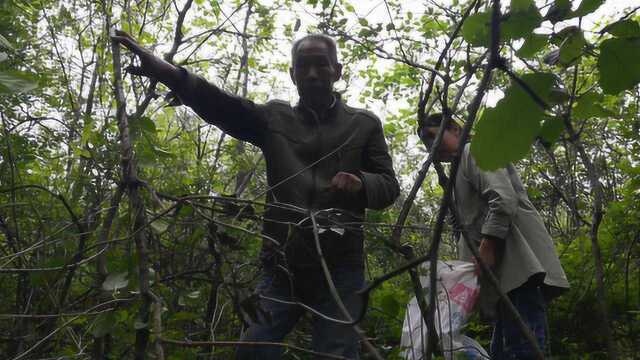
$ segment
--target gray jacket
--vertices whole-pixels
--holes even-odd
[[[470,152],[470,147],[468,143],[464,148],[459,169],[457,174],[454,193],[456,209],[462,232],[466,236],[477,246],[485,235],[496,237],[504,240],[503,245],[499,252],[495,271],[503,291],[508,292],[522,285],[530,279],[540,282],[544,294],[549,298],[556,296],[570,286],[555,250],[553,242],[539,214],[529,199],[526,191],[513,165],[509,164],[504,168],[494,171],[484,171],[478,168]],[[497,300],[497,295],[486,281],[483,281],[480,301],[482,310],[489,310]],[[462,237],[459,244],[461,260],[471,260],[472,256]]]

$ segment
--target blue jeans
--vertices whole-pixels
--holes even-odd
[[[498,303],[498,313],[491,344],[491,358],[495,360],[508,360],[515,359],[522,360],[535,359],[534,353],[529,343],[518,326],[516,321],[514,321],[503,303]],[[537,340],[540,349],[544,352],[546,331],[546,305],[540,288],[537,284],[530,281],[508,293],[509,298]]]
[[[268,297],[291,301],[301,302],[329,317],[346,320],[330,293],[322,269],[292,271],[288,275],[283,269],[265,270],[262,278],[256,288],[256,292]],[[272,342],[282,342],[284,338],[293,328],[305,311],[301,306],[280,303],[261,298],[259,305],[267,316],[258,311],[258,320],[250,324],[241,341],[255,342],[259,341]],[[343,356],[352,359],[359,359],[358,337],[353,327],[326,320],[314,314],[312,321],[312,349],[317,352]],[[351,316],[356,318],[362,308],[362,298],[354,293],[364,287],[364,273],[361,266],[354,265],[335,268],[331,271],[335,286]],[[236,353],[236,360],[273,360],[280,359],[284,347],[276,346],[239,346]]]

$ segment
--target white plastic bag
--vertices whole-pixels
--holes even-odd
[[[445,358],[450,359],[489,359],[487,352],[475,341],[461,333],[471,313],[479,294],[479,285],[474,263],[459,261],[439,261],[437,268],[437,300],[438,304],[435,315],[435,324]],[[401,341],[401,346],[407,349],[404,353],[404,358],[408,360],[419,360],[423,359],[427,341],[427,327],[424,322],[415,297],[408,304],[403,326]],[[430,285],[428,276],[420,276],[422,287],[428,291]],[[429,263],[424,263],[422,268],[429,269]]]

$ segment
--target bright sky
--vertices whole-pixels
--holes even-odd
[[[583,18],[582,26],[587,32],[586,36],[590,37],[588,31],[597,31],[604,27],[603,23],[613,18],[618,17],[640,4],[639,0],[606,0],[604,4],[595,12]],[[364,80],[355,79],[346,91],[352,105],[366,107],[378,114],[383,120],[390,112],[394,112],[403,105],[403,99],[397,99],[387,104],[373,98],[365,104],[357,103],[357,97],[366,87]],[[384,1],[350,1],[359,17],[365,17],[370,23],[389,22],[389,14]],[[289,16],[300,16],[302,26],[296,37],[302,37],[307,26],[314,25],[319,21],[313,17],[311,9],[302,2],[294,2]],[[442,6],[449,6],[453,0],[440,0],[424,1],[416,7],[416,1],[403,0],[406,5],[402,6],[403,14],[393,14],[396,20],[410,11],[417,17],[426,9],[429,3],[436,3]],[[291,83],[290,87],[283,86],[284,93],[275,95],[296,102],[297,96],[295,88]],[[490,107],[502,97],[501,93],[489,93],[486,102]],[[572,25],[577,24],[578,20],[574,19],[556,24],[556,30]],[[547,22],[538,31],[549,34],[552,30],[552,24]],[[376,65],[380,70],[390,65],[391,61],[381,61]],[[536,0],[539,8],[552,1],[546,1]],[[290,81],[285,73],[282,78],[283,85]],[[281,15],[284,21],[290,22],[296,18],[286,19],[287,15]],[[361,63],[360,68],[369,66],[367,63]],[[541,10],[543,16],[546,12],[546,7]],[[502,2],[508,4],[508,0]],[[287,48],[286,43],[282,47]],[[580,5],[576,2],[575,7]]]

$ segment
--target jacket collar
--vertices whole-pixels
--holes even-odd
[[[339,93],[333,91],[332,96],[332,101],[328,108],[325,111],[322,118],[328,118],[333,116],[341,103],[341,97]],[[315,116],[320,117],[318,113],[310,107],[305,104],[301,97],[295,108],[301,109],[305,109],[304,110],[311,113]]]

